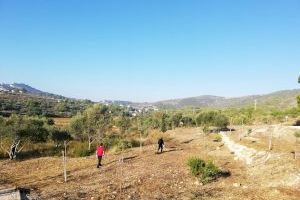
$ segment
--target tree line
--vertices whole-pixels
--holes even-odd
[[[92,152],[92,148],[96,143],[103,142],[109,146],[118,145],[120,148],[132,146],[135,141],[130,141],[128,136],[134,133],[139,135],[146,136],[152,130],[157,130],[163,133],[169,130],[180,127],[213,126],[224,128],[229,124],[228,118],[219,111],[200,112],[195,116],[190,116],[180,112],[169,112],[163,111],[147,113],[140,113],[134,117],[126,108],[113,105],[108,106],[99,104],[94,104],[83,111],[78,113],[72,117],[68,126],[60,129],[56,127],[52,118],[41,117],[37,116],[18,115],[14,114],[9,117],[0,117],[0,124],[1,150],[7,154],[10,159],[14,159],[22,151],[26,145],[31,145],[36,143],[43,144],[50,143],[56,148],[60,148],[63,142],[72,140],[83,144],[87,144],[85,147],[87,152]]]
[[[19,114],[33,116],[39,115],[37,116],[54,117],[70,117],[74,115],[78,112],[85,110],[89,106],[93,104],[93,102],[86,100],[79,100],[64,98],[66,99],[53,99],[44,97],[32,96],[20,94],[12,94],[0,93],[0,115],[4,116],[8,116],[12,114]]]

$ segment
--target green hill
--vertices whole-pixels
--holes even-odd
[[[267,107],[286,108],[291,107],[296,105],[296,96],[300,94],[300,89],[296,89],[292,90],[285,90],[274,92],[269,94],[261,95],[253,95],[241,97],[229,98],[214,96],[207,95],[195,97],[186,98],[169,100],[161,101],[155,103],[156,106],[166,108],[178,108],[190,107],[213,108],[221,108],[236,107],[236,108],[240,107],[253,106],[256,99],[257,103],[257,106],[262,107]]]

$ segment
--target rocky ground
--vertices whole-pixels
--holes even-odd
[[[229,146],[226,142],[215,142],[213,135],[203,136],[200,129],[178,129],[174,131],[168,131],[172,139],[166,143],[166,151],[161,154],[155,154],[155,146],[144,146],[141,152],[139,148],[130,149],[125,154],[125,159],[124,163],[119,162],[120,154],[107,153],[103,161],[104,166],[97,170],[95,156],[83,158],[70,158],[67,163],[68,175],[68,183],[63,183],[62,168],[62,158],[56,157],[47,157],[22,161],[0,161],[0,188],[17,187],[25,188],[30,190],[30,197],[34,199],[151,199],[232,199],[236,200],[245,199],[300,199],[300,187],[297,175],[300,164],[299,161],[293,159],[288,147],[280,147],[283,149],[269,151],[263,136],[255,132],[239,141],[238,136],[240,129],[232,133],[224,133],[233,146]],[[194,177],[190,174],[186,162],[193,155],[207,160],[212,159],[218,166],[231,172],[231,176],[217,179],[217,181],[203,185]],[[281,138],[290,138],[285,145],[292,146],[292,137],[286,136],[288,131],[282,131]],[[246,149],[241,152],[235,148],[235,144],[243,145]],[[246,154],[251,158],[249,163],[242,157]],[[252,140],[263,140],[263,142],[252,142]],[[250,154],[247,149],[254,149]],[[278,128],[275,132],[282,130]]]

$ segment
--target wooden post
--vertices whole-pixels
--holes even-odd
[[[269,136],[269,150],[272,150],[272,142],[273,132],[271,132]]]
[[[232,132],[232,125],[233,123],[232,122],[233,120],[231,116],[230,121],[230,136]]]
[[[298,137],[296,137],[295,150],[294,155],[294,159],[298,158],[297,157],[297,147],[298,141]]]
[[[242,132],[244,132],[244,119],[242,119]],[[241,141],[242,135],[241,131],[240,133],[239,131],[239,141]]]
[[[140,130],[140,152],[142,152],[142,134]]]
[[[67,182],[67,178],[66,169],[66,160],[65,153],[66,152],[62,151],[63,160],[63,164],[64,176],[64,181]]]

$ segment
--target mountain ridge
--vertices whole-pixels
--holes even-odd
[[[300,94],[300,89],[293,89],[291,90],[281,90],[266,94],[254,95],[250,95],[238,97],[225,97],[213,95],[203,95],[192,97],[169,99],[160,101],[152,102],[143,102],[143,103],[121,100],[107,100],[99,101],[99,103],[108,104],[116,104],[124,106],[130,106],[138,108],[150,107],[167,108],[184,108],[189,107],[212,108],[221,108],[238,107],[242,107],[254,105],[254,101],[256,101],[258,106],[275,107],[284,108],[291,107],[296,105],[296,96]],[[0,86],[0,92],[23,94],[33,95],[34,96],[51,98],[58,99],[73,99],[59,95],[58,95],[42,91],[26,84],[22,83],[18,83],[8,84],[2,83]]]
[[[254,105],[254,101],[256,100],[257,104],[263,106],[269,106],[287,107],[296,106],[296,96],[300,94],[300,89],[293,89],[291,90],[281,90],[266,94],[254,95],[250,95],[238,97],[226,97],[211,95],[205,95],[193,97],[183,98],[172,99],[155,102],[154,104],[161,107],[170,108],[198,107],[216,108],[237,107],[243,107],[247,106]]]
[[[47,97],[57,99],[67,99],[67,97],[64,97],[64,96],[51,93],[42,91],[24,83],[14,83],[10,84],[4,83],[0,83],[0,92],[3,92],[15,94],[27,94],[35,96]],[[70,97],[69,99],[71,99]]]

